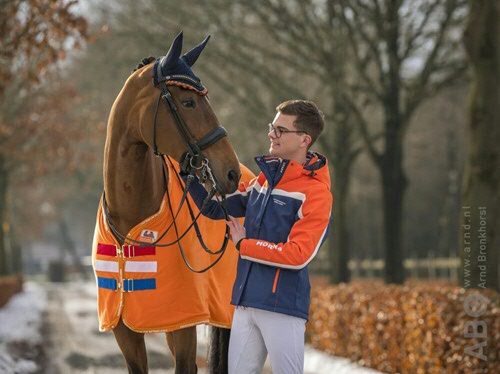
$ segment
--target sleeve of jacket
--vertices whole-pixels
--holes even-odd
[[[210,200],[202,210],[203,203],[208,194],[204,187],[199,182],[198,178],[196,178],[191,184],[189,190],[190,195],[198,208],[204,216],[216,220],[224,219],[225,217],[219,201],[215,197]],[[248,198],[248,194],[256,178],[246,182],[240,182],[237,191],[229,195],[226,195],[226,207],[230,215],[237,218],[244,217],[245,215]]]
[[[283,268],[300,270],[306,266],[314,257],[322,244],[328,235],[333,197],[329,190],[327,188],[308,194],[299,213],[299,220],[293,225],[286,243],[273,243],[268,241],[256,239],[243,239],[240,245],[240,256],[244,259],[264,264]]]

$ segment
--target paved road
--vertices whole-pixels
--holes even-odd
[[[96,310],[95,285],[68,283],[61,285],[57,284],[49,285],[47,290],[48,304],[44,322],[43,332],[47,343],[46,350],[47,355],[50,359],[46,370],[46,374],[77,374],[88,373],[123,374],[125,370],[125,364],[112,333],[99,333],[98,328]],[[146,334],[146,343],[148,351],[148,360],[150,368],[150,373],[173,373],[173,362],[169,353],[164,334]],[[200,326],[198,330],[199,339],[198,350],[198,365],[200,374],[206,373],[205,369],[207,348],[205,342],[208,331],[206,327]],[[263,373],[270,374],[270,370],[267,367]]]
[[[93,282],[54,284],[46,283],[43,287],[47,294],[47,305],[43,318],[43,348],[44,356],[50,358],[42,365],[44,374],[88,374],[92,373],[107,374],[122,374],[126,372],[125,363],[112,333],[99,333],[98,328],[96,305],[96,288]],[[307,347],[305,358],[306,374],[378,374],[369,369],[359,367],[345,359],[326,355]],[[148,358],[151,374],[174,374],[173,363],[165,339],[165,334],[146,334],[146,343],[148,351]],[[205,374],[208,328],[204,326],[198,326],[198,358],[199,374]],[[273,374],[267,362],[262,374]]]

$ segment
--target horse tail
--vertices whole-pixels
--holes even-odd
[[[211,333],[209,350],[208,359],[208,366],[210,374],[228,374],[228,351],[229,345],[230,329],[221,328],[217,327],[211,327]]]
[[[133,71],[134,73],[137,69],[138,70],[156,60],[156,58],[152,56],[148,56],[150,57],[143,58],[139,64],[136,67]]]

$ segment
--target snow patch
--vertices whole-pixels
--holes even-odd
[[[41,286],[31,282],[26,282],[24,285],[24,291],[12,297],[10,301],[0,310],[0,373],[9,374],[26,373],[24,374],[35,373],[38,369],[38,365],[33,361],[20,358],[13,358],[8,349],[9,344],[19,342],[26,342],[34,344],[38,344],[42,343],[42,337],[40,331],[42,320],[42,314],[47,305],[47,295],[45,290]]]
[[[309,374],[381,374],[381,373],[375,370],[363,367],[348,360],[347,358],[332,356],[306,345],[305,349],[304,366],[304,373]],[[198,343],[205,347],[209,345],[210,335],[209,326],[205,325],[199,325],[197,328]],[[264,372],[269,372],[271,369],[268,358],[264,367],[268,369],[268,370]],[[197,350],[201,350],[199,346]]]
[[[367,368],[365,368],[350,361],[347,358],[332,356],[306,345],[305,351],[304,372],[306,373],[325,374],[329,374],[333,373],[338,374],[376,374],[381,372]]]

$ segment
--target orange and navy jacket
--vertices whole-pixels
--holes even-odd
[[[269,156],[262,156],[255,159],[262,172],[249,182],[240,183],[238,191],[226,197],[226,205],[230,215],[237,217],[245,217],[246,239],[241,240],[236,280],[233,289],[231,303],[235,305],[253,307],[308,319],[310,300],[310,286],[307,266],[317,253],[328,234],[333,197],[330,191],[330,176],[326,157],[318,153],[309,152],[305,165]],[[215,219],[223,219],[223,214],[219,206],[213,202],[206,205],[202,212],[206,216]],[[201,184],[193,183],[189,192],[200,208],[206,193]]]

